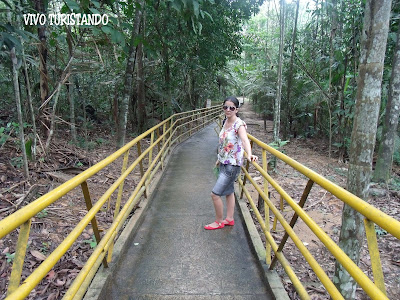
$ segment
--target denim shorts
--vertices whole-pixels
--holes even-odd
[[[219,167],[219,175],[216,183],[212,191],[215,195],[222,196],[231,195],[234,191],[234,184],[240,172],[240,166],[236,166],[227,164],[220,164]]]

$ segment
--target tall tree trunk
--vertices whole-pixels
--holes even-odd
[[[162,32],[161,28],[165,28],[170,20],[170,8],[168,5],[167,10],[167,14],[163,20],[161,25],[157,22],[153,23],[158,34],[158,38],[162,46],[162,53],[164,80],[164,84],[163,91],[164,89],[164,94],[162,98],[162,119],[166,118],[165,111],[165,106],[171,103],[171,80],[170,61],[169,56],[170,49],[167,42],[170,38],[167,32]],[[156,9],[159,13],[159,5],[157,5]]]
[[[73,82],[69,80],[66,83],[67,95],[67,99],[69,104],[70,112],[70,127],[72,140],[75,144],[77,141],[76,121],[75,119],[75,101],[73,95]]]
[[[283,57],[284,36],[285,12],[285,0],[280,0],[280,38],[279,53],[278,72],[277,77],[278,75],[277,86],[277,94],[275,99],[274,108],[274,141],[277,142],[279,141],[280,129],[280,109],[281,103],[282,83],[282,79]]]
[[[143,132],[145,124],[146,115],[145,104],[145,95],[144,82],[143,59],[143,44],[140,42],[138,46],[137,53],[137,111],[136,109],[137,115],[138,129],[139,133]]]
[[[42,104],[47,100],[49,93],[48,79],[47,62],[47,54],[46,29],[46,25],[38,25],[38,36],[40,42],[38,46],[39,58],[40,88],[40,97]],[[40,113],[39,119],[41,120],[42,124],[42,128],[46,137],[49,134],[50,122],[45,113],[46,105],[41,108]],[[47,14],[45,4],[43,0],[35,0],[35,7],[36,11],[40,14]]]
[[[164,70],[164,79],[166,100],[162,102],[163,107],[162,114],[162,119],[164,119],[167,117],[164,115],[165,109],[165,105],[168,105],[168,103],[171,103],[171,75],[170,71],[169,54],[169,49],[167,44],[163,42],[163,50]]]
[[[126,128],[128,116],[128,112],[130,96],[132,91],[132,87],[133,77],[135,65],[136,55],[137,49],[134,42],[135,39],[139,33],[140,26],[142,15],[141,8],[137,8],[135,16],[134,27],[131,34],[129,53],[127,60],[127,65],[124,78],[124,88],[122,98],[118,103],[119,107],[118,116],[117,139],[117,148],[121,147],[125,144]],[[143,2],[141,0],[141,5]]]
[[[372,164],[381,96],[381,86],[390,15],[391,0],[366,0],[364,23],[361,40],[361,51],[355,116],[351,138],[349,167],[347,181],[347,189],[354,194],[363,199],[367,199],[372,170]],[[357,265],[359,262],[361,248],[364,235],[363,216],[345,203],[342,214],[342,225],[339,240],[339,246]],[[355,281],[340,264],[336,262],[335,275],[333,281],[345,299],[354,299],[357,285]]]
[[[87,144],[88,146],[87,139],[88,135],[87,131],[87,127],[86,108],[85,110],[86,104],[86,98],[84,97],[80,88],[80,84],[79,79],[77,75],[75,75],[74,78],[74,82],[77,98],[77,103],[81,104],[79,105],[83,112],[83,125],[81,128],[81,133],[83,128],[84,144],[85,150],[87,150]],[[82,77],[82,81],[83,83],[83,79]],[[82,84],[83,86],[85,85],[83,84]]]
[[[397,42],[393,60],[391,79],[389,89],[388,101],[386,107],[386,112],[382,138],[379,149],[377,162],[374,174],[374,181],[381,181],[386,182],[390,179],[392,166],[396,134],[398,124],[400,109],[400,25],[397,34]]]
[[[21,145],[21,149],[23,157],[23,169],[25,177],[29,180],[29,173],[28,160],[25,145],[24,128],[21,101],[19,81],[18,72],[18,61],[16,55],[15,46],[10,51],[10,57],[12,68],[12,75],[16,104],[18,117],[19,127],[19,132]],[[11,13],[8,11],[7,16],[8,21],[11,25],[12,21]]]
[[[119,125],[118,116],[118,94],[119,90],[118,88],[118,84],[115,80],[114,87],[114,95],[113,99],[111,103],[111,119],[117,126],[116,125],[117,129]]]
[[[291,96],[293,76],[293,66],[294,62],[295,50],[297,31],[297,26],[299,10],[299,4],[300,0],[297,0],[296,5],[296,9],[294,26],[293,28],[291,56],[289,66],[289,71],[287,81],[287,94],[285,116],[285,123],[283,135],[285,140],[287,138],[287,134],[292,132],[291,131],[291,123],[292,118],[291,105]]]
[[[28,70],[27,66],[25,53],[24,48],[24,42],[22,38],[20,38],[21,43],[22,47],[22,51],[21,51],[23,66],[23,71],[25,82],[27,96],[27,100],[29,107],[32,124],[33,137],[32,146],[32,158],[31,158],[34,162],[36,159],[37,139],[36,134],[37,136],[36,121],[35,114],[32,101],[32,96],[30,83]],[[19,25],[20,27],[20,16],[17,16],[18,27]]]
[[[345,137],[347,125],[345,121],[346,120],[343,114],[338,114],[337,119],[338,117],[338,133],[337,140],[340,144],[339,151],[339,161],[342,162],[344,161],[344,157],[346,150],[345,141]],[[341,85],[341,92],[339,96],[339,106],[340,111],[344,111],[345,109],[345,101],[346,83],[348,79],[346,77],[349,58],[348,59],[348,54],[346,54],[344,62],[344,70]]]
[[[70,109],[70,124],[71,136],[74,143],[78,142],[77,141],[76,123],[75,116],[75,100],[73,96],[73,85],[72,81],[68,80],[66,83],[67,95],[67,97]],[[68,46],[69,58],[70,60],[73,56],[73,41],[71,33],[69,29],[67,27],[67,42]],[[67,72],[69,73],[70,71],[68,68]]]
[[[55,118],[58,102],[59,96],[62,86],[62,85],[60,82],[57,86],[57,88],[56,93],[54,97],[52,113],[50,117],[50,128],[48,136],[46,141],[45,148],[46,153],[48,153],[50,146],[52,137],[53,137],[55,129]]]
[[[37,136],[36,138],[37,132],[36,123],[35,112],[33,106],[32,99],[32,95],[30,85],[29,75],[28,72],[24,49],[22,48],[23,65],[24,69],[24,73],[25,83],[27,95],[27,99],[29,107],[31,120],[32,122],[32,133],[33,137],[32,146],[32,160],[34,161],[36,160],[37,146]]]
[[[72,62],[74,58],[71,56],[66,66],[62,72],[60,78],[59,82],[57,84],[55,89],[46,102],[53,98],[53,108],[50,117],[50,121],[49,134],[48,134],[45,148],[47,153],[50,146],[51,140],[54,133],[55,127],[55,118],[58,102],[59,95],[62,87],[65,82],[68,78],[70,74],[68,72],[70,69],[70,65]],[[82,106],[85,110],[86,106],[86,105]],[[42,106],[46,105],[47,103],[46,104],[42,104]]]
[[[332,101],[333,97],[332,88],[332,70],[334,62],[334,55],[335,51],[334,46],[334,42],[336,34],[337,27],[336,0],[332,0],[332,10],[331,21],[332,23],[331,27],[330,42],[330,56],[329,73],[328,96],[329,94],[328,103],[329,125],[329,148],[328,152],[329,154],[329,158],[331,157],[332,145],[332,112],[333,108]]]
[[[18,64],[16,55],[15,51],[15,47],[13,47],[10,52],[10,57],[12,65],[13,82],[14,88],[15,97],[17,109],[19,125],[19,132],[20,136],[21,148],[23,156],[23,170],[26,178],[29,179],[29,175],[28,162],[26,150],[25,145],[24,131],[22,114],[20,94],[18,75]]]

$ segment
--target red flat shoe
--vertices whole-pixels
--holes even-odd
[[[212,223],[203,227],[207,230],[211,230],[220,229],[224,227],[225,225],[226,224],[222,223],[216,221]],[[213,224],[214,224],[215,223],[219,226],[215,227],[209,226]]]
[[[234,220],[228,221],[226,218],[223,222],[224,225],[227,226],[234,226],[234,222],[235,224]]]

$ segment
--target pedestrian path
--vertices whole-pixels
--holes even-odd
[[[236,226],[210,231],[205,230],[203,226],[214,221],[214,211],[210,196],[215,179],[212,169],[216,159],[217,135],[212,124],[183,143],[174,150],[167,167],[153,195],[153,199],[142,224],[133,238],[131,243],[115,271],[107,289],[107,294],[100,297],[104,299],[234,299],[242,300],[261,299],[273,299],[268,292],[263,274],[249,245],[243,225],[236,209],[235,214]]]

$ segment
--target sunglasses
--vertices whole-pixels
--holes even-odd
[[[225,110],[235,111],[236,109],[236,107],[234,106],[228,106],[224,105],[223,108]]]

